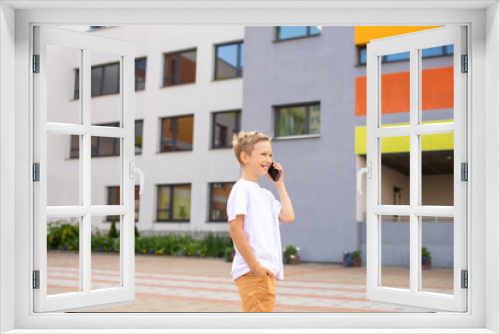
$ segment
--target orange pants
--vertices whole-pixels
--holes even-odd
[[[258,277],[249,272],[235,279],[235,282],[238,288],[241,300],[242,312],[273,312],[275,300],[275,280],[273,277],[266,275],[262,277]]]

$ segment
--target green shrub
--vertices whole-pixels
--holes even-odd
[[[116,228],[116,218],[113,218],[112,221],[110,229],[108,235],[109,238],[117,238],[118,236],[118,234]]]
[[[291,256],[297,254],[297,249],[296,247],[292,245],[288,245],[284,250],[283,254],[283,258],[285,259],[288,264],[289,261]]]

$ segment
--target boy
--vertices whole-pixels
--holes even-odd
[[[272,312],[274,308],[275,296],[275,279],[284,280],[282,253],[279,225],[283,222],[290,223],[294,221],[295,217],[292,205],[284,185],[284,173],[281,165],[273,162],[271,143],[272,139],[259,132],[240,132],[233,138],[233,151],[242,168],[242,177],[233,186],[228,199],[227,211],[230,235],[233,241],[236,253],[232,265],[232,276],[239,290],[243,312]],[[258,184],[258,179],[262,174],[274,183],[279,192],[281,203],[275,199],[272,193]],[[275,183],[267,172],[271,164],[282,173]]]

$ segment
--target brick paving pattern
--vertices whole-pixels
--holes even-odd
[[[156,255],[136,255],[135,298],[132,303],[91,309],[78,312],[241,312],[239,294],[230,274],[231,264],[222,259],[212,258],[175,257]],[[340,264],[302,263],[298,265],[285,265],[285,281],[276,281],[276,299],[274,312],[426,312],[418,309],[379,304],[366,300],[366,268],[344,268]],[[70,251],[49,251],[48,260],[48,295],[78,291],[78,254]],[[100,253],[92,252],[92,290],[119,286],[119,253]],[[452,293],[453,271],[448,268],[433,268],[424,272],[425,291]],[[383,269],[383,283],[390,282],[390,287],[408,286],[407,268],[392,267]]]

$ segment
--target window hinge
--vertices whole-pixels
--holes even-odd
[[[40,163],[34,163],[33,166],[33,181],[39,182],[40,180]]]
[[[33,57],[33,73],[39,73],[40,71],[39,67],[40,63],[40,55],[36,54],[34,54]]]
[[[461,163],[461,181],[468,181],[468,164],[466,163]]]
[[[38,270],[34,270],[33,273],[33,289],[40,289],[40,271]]]
[[[468,271],[466,270],[461,270],[461,288],[464,289],[468,288]]]
[[[466,55],[461,55],[461,73],[468,73],[468,56]]]

